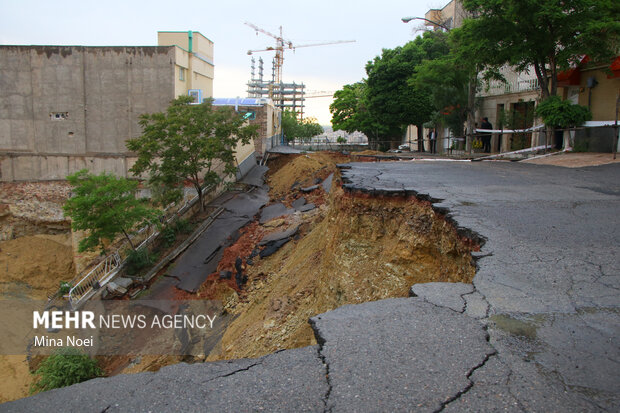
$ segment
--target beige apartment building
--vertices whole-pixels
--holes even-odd
[[[83,168],[99,173],[105,170],[126,177],[135,159],[125,146],[126,140],[140,135],[141,131],[138,121],[141,114],[164,111],[172,99],[180,95],[192,94],[199,101],[213,96],[213,43],[198,32],[162,32],[158,34],[159,46],[101,47],[71,46],[0,46],[0,180],[7,181],[64,179],[67,175]]]
[[[535,118],[534,111],[540,99],[539,83],[533,70],[518,73],[509,65],[501,70],[506,82],[493,81],[489,83],[484,82],[477,94],[478,106],[476,121],[486,116],[496,129],[513,127],[524,129],[543,123]],[[596,64],[584,58],[579,65],[566,72],[560,73],[558,94],[564,99],[589,107],[592,112],[593,122],[614,121],[616,111],[616,101],[620,93],[620,57],[610,64]],[[425,25],[435,30],[445,30],[459,27],[467,17],[467,13],[463,8],[461,0],[453,0],[441,9],[431,9],[425,15]],[[546,139],[543,131],[524,134],[493,134],[492,143],[492,151],[510,151],[544,144]],[[613,140],[612,128],[577,132],[577,141],[581,137],[588,141],[588,150],[609,151]],[[438,150],[446,149],[451,146],[450,132],[447,128],[438,130]],[[415,126],[409,126],[406,138],[409,141],[416,141],[417,131]],[[428,136],[428,131],[424,130],[424,138]],[[507,125],[506,121],[511,121],[512,125]]]
[[[175,51],[175,95],[177,96],[189,94],[196,97],[196,103],[201,102],[206,98],[213,98],[214,64],[214,43],[210,40],[198,32],[190,31],[186,32],[158,31],[158,46],[176,46]]]

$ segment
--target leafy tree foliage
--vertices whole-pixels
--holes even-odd
[[[461,31],[463,36],[464,54],[471,63],[485,66],[487,76],[497,74],[500,67],[506,63],[515,67],[517,71],[526,71],[533,68],[541,87],[543,99],[557,94],[557,73],[575,64],[586,54],[597,61],[606,61],[616,56],[618,45],[620,5],[616,0],[475,0],[464,0],[464,6],[475,18],[466,21]]]
[[[368,91],[367,85],[365,81],[361,81],[354,84],[346,85],[342,89],[335,92],[334,96],[334,100],[330,106],[330,111],[332,114],[331,122],[334,130],[342,130],[351,133],[358,131],[364,133],[369,139],[371,145],[377,142],[380,134],[387,132],[386,127],[369,111],[367,95]]]
[[[414,87],[426,91],[430,94],[432,103],[436,112],[433,120],[449,127],[455,136],[463,136],[463,126],[466,120],[468,107],[468,86],[471,76],[471,71],[460,62],[457,49],[458,43],[450,42],[448,33],[438,32],[431,38],[426,39],[427,43],[432,42],[437,53],[435,58],[425,60],[416,67],[416,72],[410,77],[410,84]]]
[[[59,349],[43,361],[35,373],[37,377],[31,388],[31,392],[45,391],[68,386],[88,380],[102,375],[103,373],[96,360],[90,358],[89,356],[74,348],[68,347]]]
[[[386,141],[392,146],[400,142],[407,126],[411,124],[418,125],[420,132],[423,123],[431,120],[434,110],[434,101],[430,87],[422,82],[411,82],[410,78],[416,75],[422,63],[445,55],[449,52],[445,33],[437,32],[428,32],[413,41],[393,49],[383,49],[382,54],[366,64],[367,80],[346,86],[334,94],[334,101],[330,107],[333,129],[341,129],[350,132],[357,130],[366,134],[371,142]]]
[[[296,115],[293,111],[285,110],[282,115],[282,127],[286,139],[290,141],[296,139],[308,140],[314,136],[321,134],[324,131],[315,118],[307,118],[302,120],[298,120]]]
[[[572,103],[566,100],[562,100],[559,96],[551,96],[540,103],[536,109],[536,114],[542,118],[546,125],[556,127],[564,128],[574,126],[580,126],[593,117],[590,111],[587,107]]]
[[[158,211],[148,207],[145,200],[137,199],[135,195],[139,182],[106,173],[95,175],[84,169],[67,177],[68,182],[73,186],[73,196],[67,200],[63,208],[66,214],[72,218],[72,229],[77,230],[83,230],[88,231],[88,236],[79,242],[79,251],[94,249],[100,246],[104,252],[104,240],[113,241],[121,232],[133,247],[128,233],[139,224],[157,222]]]
[[[374,118],[380,119],[387,129],[386,139],[394,143],[400,143],[407,125],[414,124],[420,126],[430,119],[433,111],[431,97],[427,90],[411,86],[408,82],[410,77],[416,73],[417,66],[425,60],[433,58],[447,52],[446,49],[439,48],[433,40],[437,33],[427,31],[422,37],[418,37],[413,41],[393,49],[384,49],[381,56],[377,57],[366,65],[368,92],[368,107]]]
[[[128,149],[137,153],[138,158],[131,170],[136,175],[148,173],[150,182],[159,201],[164,204],[181,199],[185,180],[191,183],[198,193],[201,208],[204,208],[203,199],[203,185],[214,185],[220,183],[224,177],[236,173],[235,156],[235,148],[240,142],[247,144],[256,134],[256,126],[247,126],[242,116],[229,107],[213,107],[210,101],[197,105],[191,105],[192,98],[183,96],[173,101],[164,113],[145,114],[139,119],[143,130],[142,136],[127,141]]]

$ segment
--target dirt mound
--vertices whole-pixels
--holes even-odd
[[[0,294],[5,297],[10,297],[40,299],[44,300],[58,289],[60,281],[70,281],[75,275],[70,234],[61,235],[39,235],[22,237],[0,243]]]
[[[296,188],[308,187],[318,183],[325,179],[332,173],[337,172],[336,164],[350,161],[347,156],[335,153],[317,152],[318,153],[305,154],[290,156],[287,158],[280,157],[273,167],[271,161],[268,165],[270,168],[267,178],[267,182],[270,187],[270,193],[273,199],[278,199],[287,196],[290,192]],[[284,165],[279,165],[284,161]]]
[[[378,155],[385,155],[385,153],[383,152],[371,150],[363,150],[365,151],[356,152],[352,152],[351,155],[369,155],[373,156]]]
[[[312,344],[315,338],[307,321],[311,316],[351,303],[358,303],[392,297],[406,297],[411,284],[434,281],[471,282],[475,269],[472,263],[469,244],[460,239],[453,227],[433,211],[429,204],[414,199],[374,198],[352,196],[335,187],[327,214],[312,224],[308,234],[296,243],[290,242],[274,255],[248,268],[250,279],[246,298],[233,310],[237,317],[228,328],[222,342],[223,354],[211,354],[208,359],[255,357],[285,348],[293,348]]]

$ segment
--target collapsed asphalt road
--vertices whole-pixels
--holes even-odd
[[[385,194],[415,193],[434,202],[435,209],[445,211],[463,233],[484,240],[473,285],[435,283],[412,286],[413,298],[393,299],[343,307],[311,318],[319,346],[278,352],[261,358],[165,367],[158,372],[98,379],[1,405],[0,411],[109,411],[406,411],[618,411],[620,407],[620,240],[620,166],[612,165],[571,170],[555,167],[509,163],[430,163],[402,162],[350,164],[341,169],[345,190]]]

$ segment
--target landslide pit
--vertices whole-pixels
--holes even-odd
[[[70,194],[70,184],[61,182],[0,183],[0,299],[22,299],[45,300],[58,289],[60,281],[70,281],[75,275],[74,257],[69,222],[62,213],[62,204]],[[25,355],[0,355],[0,403],[28,396],[32,377],[28,361]]]
[[[288,203],[302,195],[320,207],[310,212],[276,219],[259,226],[255,223],[244,232],[237,243],[257,242],[265,234],[299,225],[299,236],[286,244],[275,254],[265,258],[254,257],[248,266],[247,257],[252,248],[231,246],[242,259],[249,280],[241,291],[229,285],[217,290],[217,276],[211,277],[198,293],[201,297],[223,299],[227,311],[237,316],[224,333],[220,353],[210,353],[207,360],[258,357],[278,350],[316,344],[308,318],[343,305],[395,297],[407,297],[412,284],[436,281],[455,282],[472,282],[475,271],[470,252],[476,248],[471,241],[460,238],[452,225],[432,209],[430,203],[411,198],[377,197],[346,193],[336,181],[328,197],[320,187],[310,194],[301,194],[299,188],[318,181],[337,171],[336,164],[345,161],[341,155],[317,154],[280,157],[272,162],[268,176],[272,200]],[[220,297],[216,291],[226,292]]]

